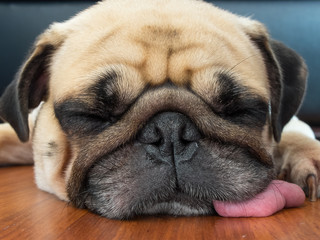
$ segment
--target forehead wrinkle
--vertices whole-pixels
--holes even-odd
[[[240,50],[232,44],[233,40],[226,36],[225,32],[210,24],[207,26],[199,26],[204,29],[194,31],[194,29],[184,26],[183,28],[175,22],[174,23],[161,25],[155,24],[143,25],[137,28],[137,33],[129,38],[143,49],[145,54],[143,63],[140,67],[144,72],[145,78],[148,83],[155,84],[160,84],[169,78],[178,85],[189,83],[192,73],[200,68],[205,68],[209,66],[216,65],[221,61],[225,61],[226,57],[221,59],[220,55],[231,57],[238,54]],[[217,49],[224,52],[217,55],[215,53]],[[227,50],[229,54],[225,54]]]

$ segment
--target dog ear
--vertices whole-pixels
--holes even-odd
[[[271,120],[274,138],[278,142],[280,141],[283,128],[298,111],[302,103],[305,92],[308,73],[307,67],[303,59],[293,50],[289,48],[282,43],[269,38],[267,31],[261,23],[250,20],[245,20],[246,32],[262,53],[264,59],[269,80],[270,92],[270,104]]]
[[[275,98],[274,94],[279,90],[274,91],[273,93],[273,89],[281,87],[280,94],[281,92],[281,97],[279,102],[277,111],[271,111],[274,116],[272,123],[273,127],[274,135],[276,140],[280,141],[281,132],[283,128],[298,111],[302,103],[305,93],[307,81],[308,73],[307,67],[302,57],[298,55],[295,51],[289,48],[282,43],[274,40],[270,40],[269,42],[275,58],[279,65],[281,74],[279,75],[281,76],[280,80],[272,80],[275,81],[280,81],[280,84],[276,83],[273,85],[271,81],[271,98]]]
[[[6,89],[0,99],[0,117],[11,125],[16,132],[20,140],[26,142],[29,138],[28,114],[30,110],[36,108],[40,103],[40,102],[45,100],[48,94],[48,86],[50,75],[49,69],[51,57],[65,39],[64,33],[66,32],[60,30],[59,24],[55,23],[49,29],[39,36],[26,60],[23,64],[13,80]]]

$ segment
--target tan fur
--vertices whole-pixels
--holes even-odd
[[[50,88],[55,95],[55,99],[66,96],[66,89],[72,89],[72,95],[76,86],[81,90],[89,81],[85,81],[91,74],[96,73],[98,68],[105,69],[107,65],[121,64],[124,72],[129,65],[139,74],[145,83],[156,85],[163,83],[166,79],[170,79],[179,85],[186,84],[189,80],[196,90],[203,75],[208,71],[227,70],[236,66],[237,72],[240,76],[244,85],[251,86],[261,95],[268,97],[266,81],[266,71],[264,67],[262,57],[254,45],[249,42],[246,32],[250,27],[250,33],[256,31],[251,28],[257,28],[256,32],[267,34],[262,25],[248,19],[244,19],[204,3],[185,1],[161,1],[162,8],[158,11],[157,4],[153,1],[140,3],[140,1],[106,1],[84,12],[62,25],[52,26],[50,31],[57,30],[66,32],[66,28],[71,29],[63,45],[54,57],[51,69],[52,79]],[[126,20],[131,18],[134,13],[135,23]],[[88,33],[94,32],[93,36],[88,37]],[[64,89],[57,89],[63,83]],[[245,64],[236,64],[245,60]],[[81,83],[78,78],[84,79]],[[192,16],[204,16],[202,18]],[[136,11],[142,13],[137,15]],[[250,82],[249,79],[256,79]],[[137,80],[132,78],[132,82]]]
[[[64,200],[67,200],[64,178],[65,180],[65,173],[67,165],[71,163],[71,155],[68,143],[52,111],[52,105],[44,104],[39,114],[35,128],[36,130],[38,126],[44,126],[46,130],[45,134],[41,131],[35,131],[33,138],[33,147],[35,166],[35,174],[36,182],[39,188],[55,194],[60,198]],[[52,150],[48,144],[53,142],[58,144],[57,145],[56,149]],[[54,151],[54,157],[50,156],[49,151]]]
[[[31,142],[25,143],[20,142],[15,132],[10,125],[6,123],[7,124],[1,124],[0,127],[0,166],[6,165],[19,164],[32,164],[33,162],[32,150],[32,146]]]
[[[282,156],[278,160],[277,172],[279,173],[282,172],[286,174],[285,179],[292,182],[296,183],[302,187],[306,186],[307,177],[313,174],[318,182],[320,179],[320,142],[316,140],[306,136],[298,132],[285,132],[282,137],[282,141],[280,143],[277,148],[276,156]]]
[[[267,74],[262,54],[250,39],[262,36],[268,40],[268,34],[263,25],[253,20],[235,15],[200,1],[178,0],[156,0],[152,1],[136,0],[108,0],[100,3],[84,11],[68,21],[54,24],[39,37],[29,61],[41,51],[45,45],[50,44],[56,49],[52,56],[49,68],[50,76],[49,96],[40,109],[33,136],[36,182],[41,189],[55,194],[63,200],[68,200],[66,188],[74,166],[83,167],[82,163],[74,163],[79,146],[71,143],[62,130],[54,114],[54,104],[79,94],[107,71],[112,69],[121,72],[122,78],[117,82],[122,102],[131,103],[146,85],[156,86],[162,84],[169,79],[175,84],[184,88],[189,87],[205,101],[209,101],[211,96],[219,92],[219,86],[214,84],[216,72],[232,70],[240,83],[267,100],[270,96]],[[0,128],[0,160],[9,156],[7,151],[14,142],[16,148],[24,152],[27,145],[19,144],[13,132],[6,124]],[[264,155],[271,154],[273,142],[268,121],[261,136],[255,136],[266,149],[260,153]],[[233,138],[249,135],[246,129],[239,129],[232,133],[227,126],[220,134]],[[129,126],[121,121],[115,128],[109,144],[110,149],[113,143],[118,144],[124,136],[118,136],[117,129],[118,125]],[[169,95],[172,102],[189,97],[182,92]],[[285,151],[287,145],[293,143],[285,137],[278,151]],[[296,137],[292,147],[307,147],[298,143],[300,138]],[[311,151],[306,155],[310,157],[317,153]],[[97,144],[105,140],[98,138]],[[12,155],[12,159],[21,157]],[[134,15],[135,22],[130,21]],[[252,140],[251,145],[258,144]]]
[[[21,142],[13,128],[7,123],[3,123],[5,124],[0,124],[0,166],[9,165],[15,165],[17,164],[21,165],[28,164],[33,164],[33,159],[32,142],[31,140],[25,143]],[[37,109],[31,114],[29,116],[29,127],[31,130],[30,135],[34,134],[33,133],[34,125],[37,115]]]

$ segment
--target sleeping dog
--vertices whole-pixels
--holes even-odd
[[[213,200],[225,202],[240,202],[247,201],[264,191],[276,177],[295,183],[305,190],[311,200],[316,200],[319,195],[320,144],[316,141],[310,128],[293,116],[297,113],[305,93],[307,68],[302,58],[283,44],[270,38],[265,27],[259,22],[232,14],[202,1],[188,0],[110,0],[100,2],[65,22],[52,24],[36,41],[32,50],[13,81],[2,95],[0,102],[0,115],[7,123],[0,126],[0,160],[2,164],[34,161],[35,176],[38,187],[78,207],[85,207],[103,216],[121,219],[143,214],[161,213],[179,215],[214,214]]]

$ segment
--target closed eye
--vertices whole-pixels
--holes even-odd
[[[221,72],[217,74],[219,86],[219,94],[213,98],[211,105],[213,109],[217,114],[226,119],[230,121],[238,124],[242,124],[254,126],[261,127],[265,125],[268,114],[268,104],[265,99],[255,93],[247,87],[241,85],[235,76],[225,72]]]
[[[55,104],[55,114],[63,130],[69,135],[94,135],[98,134],[117,121],[118,118],[112,115],[110,112],[97,109],[93,109],[89,106],[79,101],[69,100],[59,104]]]
[[[241,124],[259,127],[263,127],[266,122],[268,114],[268,104],[261,99],[255,98],[246,98],[234,102],[232,105],[228,105],[223,108],[219,115],[224,118],[228,120],[237,124]]]

